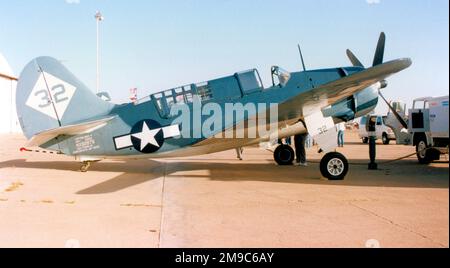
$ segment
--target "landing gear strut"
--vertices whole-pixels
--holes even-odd
[[[371,170],[377,170],[378,168],[378,164],[375,162],[376,158],[376,137],[372,136],[370,136],[369,141],[369,152],[370,162],[368,165],[368,169]]]
[[[90,161],[84,161],[83,163],[82,161],[82,166],[80,167],[80,171],[84,173],[85,172],[87,172],[90,167],[92,162]]]
[[[320,163],[320,170],[322,175],[326,178],[330,180],[343,180],[347,173],[349,168],[348,162],[344,155],[341,154],[336,152],[330,152],[323,157]]]

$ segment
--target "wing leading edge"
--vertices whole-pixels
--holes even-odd
[[[391,61],[372,67],[345,77],[326,84],[299,95],[279,105],[279,116],[281,120],[291,118],[294,116],[307,116],[315,112],[319,109],[322,109],[354,94],[384,80],[390,76],[407,68],[413,63],[409,58],[404,58]]]

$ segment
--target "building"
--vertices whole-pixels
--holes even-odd
[[[17,82],[17,78],[16,78],[4,56],[0,52],[0,134],[11,133],[21,133],[21,128],[17,118],[15,100],[15,94]]]

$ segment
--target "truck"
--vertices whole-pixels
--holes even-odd
[[[392,128],[386,125],[386,116],[378,115],[373,115],[371,116],[376,116],[376,124],[375,128],[376,138],[382,140],[383,144],[387,145],[388,144],[389,144],[391,140],[395,140],[396,138],[395,134]],[[368,143],[369,139],[369,134],[367,130],[366,129],[367,117],[361,117],[361,119],[359,125],[359,129],[358,133],[363,143]]]
[[[419,162],[423,164],[427,164],[433,161],[440,159],[441,154],[448,154],[449,150],[449,96],[435,97],[428,97],[416,99],[413,102],[413,106],[408,113],[408,131],[411,135],[412,145],[416,147],[416,152]]]

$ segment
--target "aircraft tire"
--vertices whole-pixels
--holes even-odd
[[[275,149],[274,154],[274,159],[277,164],[283,166],[288,165],[292,165],[295,158],[295,153],[292,147],[288,145],[280,145]]]
[[[344,155],[336,152],[330,152],[323,157],[320,163],[320,170],[322,175],[326,178],[330,180],[343,180],[348,172],[349,168],[348,162]]]

